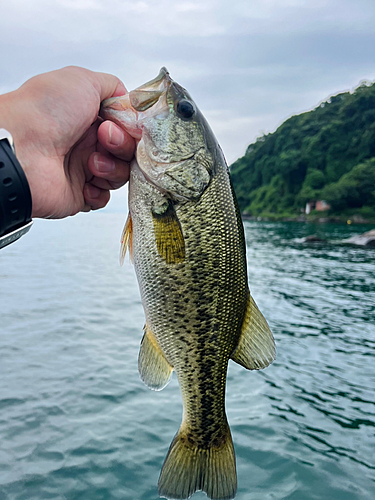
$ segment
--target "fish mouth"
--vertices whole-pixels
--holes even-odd
[[[152,106],[157,103],[162,94],[166,92],[172,83],[168,70],[164,67],[162,67],[157,77],[134,90],[129,93],[130,102],[134,109],[138,111],[144,111],[148,109]]]
[[[101,104],[99,115],[104,119],[109,119],[117,123],[120,127],[124,127],[134,138],[140,139],[142,135],[142,121],[147,118],[160,114],[168,108],[166,100],[166,94],[172,83],[168,70],[164,67],[162,67],[157,77],[122,96],[115,97],[104,100]]]

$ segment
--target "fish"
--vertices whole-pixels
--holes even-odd
[[[183,406],[182,423],[171,444],[160,473],[158,485],[159,496],[169,499],[186,499],[201,489],[212,500],[227,500],[235,497],[237,488],[236,460],[232,438],[225,410],[225,394],[228,363],[230,359],[250,370],[266,368],[275,358],[275,342],[267,322],[249,292],[244,230],[239,209],[223,153],[208,123],[187,90],[172,80],[166,68],[162,68],[157,77],[123,96],[110,98],[102,102],[100,114],[104,119],[112,120],[136,139],[136,153],[130,167],[129,194],[129,213],[122,236],[121,262],[128,251],[134,264],[145,314],[145,323],[138,361],[140,377],[149,388],[157,391],[165,388],[175,370],[181,391]]]

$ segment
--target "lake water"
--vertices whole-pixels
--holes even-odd
[[[162,392],[151,392],[140,380],[137,370],[137,359],[144,318],[134,271],[127,258],[123,269],[118,265],[119,241],[125,215],[105,213],[81,214],[63,221],[37,221],[28,235],[0,252],[0,500],[139,500],[156,500],[158,476],[170,443],[180,424],[182,407],[176,376]],[[245,222],[250,288],[256,301],[269,322],[277,343],[277,361],[263,372],[249,372],[231,361],[228,375],[227,410],[237,456],[238,478],[238,500],[310,500],[314,499],[371,500],[375,499],[375,250],[344,245],[337,241],[371,228],[362,226]],[[315,233],[330,241],[311,245],[300,243],[300,238]],[[206,498],[203,493],[196,493],[194,500]]]

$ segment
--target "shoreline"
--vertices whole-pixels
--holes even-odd
[[[289,222],[312,223],[318,223],[322,224],[329,223],[334,223],[360,225],[371,224],[375,225],[375,219],[366,219],[361,216],[356,215],[350,216],[340,215],[342,216],[319,216],[315,214],[311,216],[302,215],[294,216],[283,216],[275,214],[271,214],[266,216],[254,216],[244,213],[240,213],[243,220],[251,221],[274,222]]]

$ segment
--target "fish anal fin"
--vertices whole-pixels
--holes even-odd
[[[138,361],[138,367],[140,376],[143,381],[150,389],[157,390],[161,390],[169,383],[173,369],[166,359],[152,331],[145,324],[144,335],[142,339],[141,344]]]
[[[122,234],[121,238],[120,259],[120,264],[122,267],[128,248],[129,250],[130,260],[133,261],[133,227],[132,220],[130,212],[129,212]]]
[[[249,293],[247,307],[237,348],[236,348],[231,357],[232,360],[250,370],[256,370],[264,368],[273,362],[276,356],[275,342],[271,331],[266,320],[258,308],[254,300]]]
[[[165,260],[167,264],[174,264],[183,262],[185,258],[185,244],[180,223],[172,204],[169,204],[168,208],[161,214],[152,212],[155,237],[158,252],[161,257]]]

